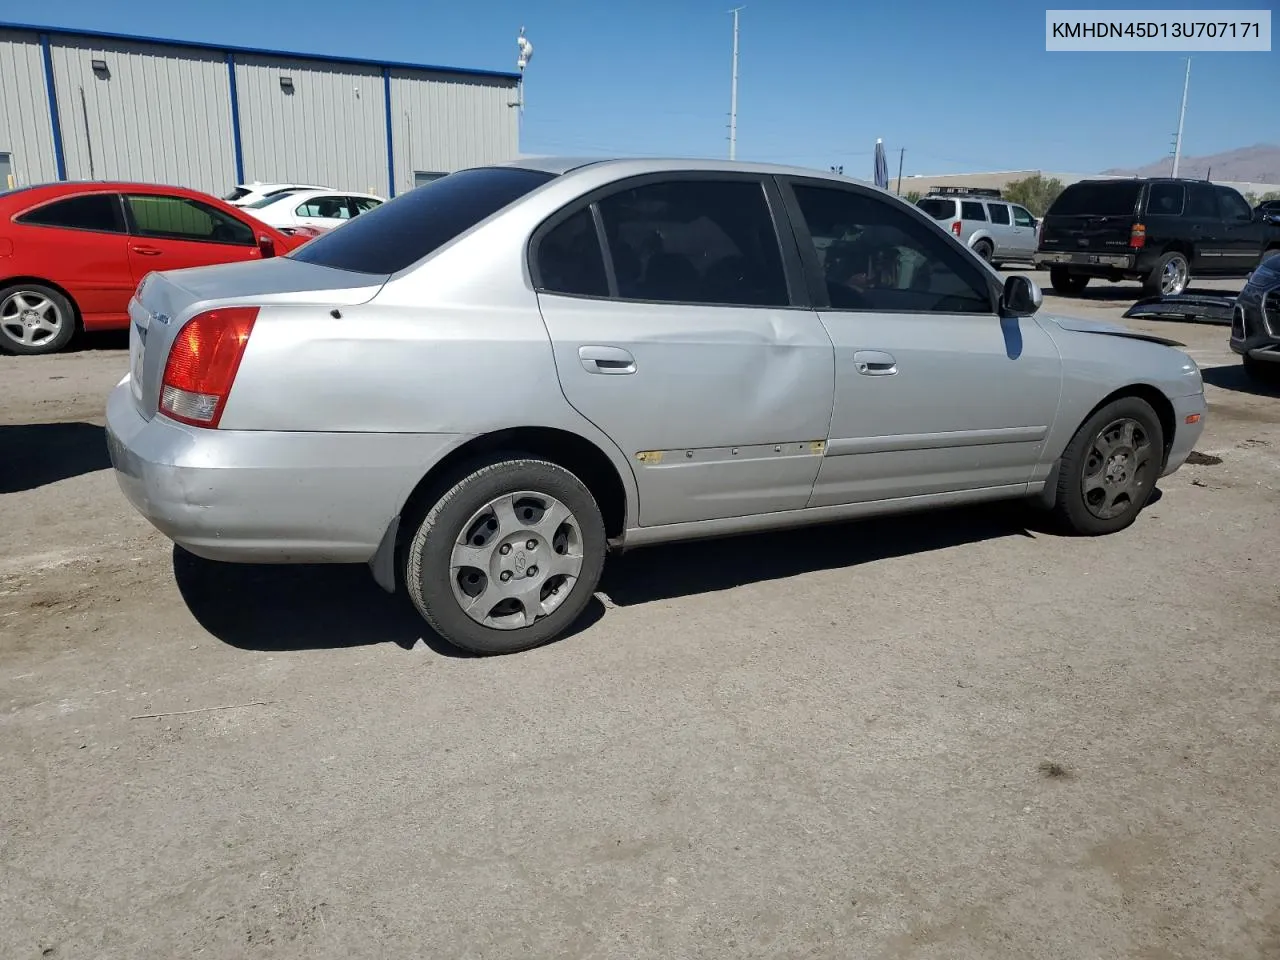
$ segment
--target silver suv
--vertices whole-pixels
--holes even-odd
[[[936,187],[916,204],[981,257],[996,267],[1007,261],[1031,262],[1036,251],[1039,225],[1037,219],[1025,207],[1000,199],[1000,190],[954,187]]]

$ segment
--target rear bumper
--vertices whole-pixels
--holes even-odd
[[[1122,254],[1052,251],[1037,251],[1033,258],[1034,265],[1043,267],[1060,266],[1069,266],[1087,273],[1094,270],[1104,273],[1119,271],[1123,272],[1141,270],[1142,266],[1139,256],[1131,253]]]
[[[1167,461],[1161,476],[1169,476],[1183,465],[1202,435],[1207,408],[1205,397],[1202,393],[1173,399],[1175,430]],[[1187,423],[1188,417],[1196,417],[1195,423]]]
[[[107,443],[119,486],[135,508],[162,533],[194,554],[214,560],[277,563],[308,562],[366,562],[372,557],[387,527],[421,477],[467,437],[453,434],[300,433],[210,430],[185,426],[160,415],[146,421],[135,407],[128,376],[110,394],[107,409]]]

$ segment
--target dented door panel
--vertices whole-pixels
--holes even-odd
[[[822,457],[834,396],[834,348],[816,314],[808,310],[605,301],[539,294],[540,307],[551,338],[559,379],[568,402],[616,442],[630,459],[637,481],[640,526],[749,515],[804,507],[808,502]]]

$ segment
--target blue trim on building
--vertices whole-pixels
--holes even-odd
[[[234,155],[236,175],[236,183],[245,183],[245,181],[237,83],[234,54],[227,52],[226,57],[228,72]]]
[[[320,54],[311,54],[260,48],[213,44],[156,37],[5,22],[0,22],[0,29],[31,32],[42,35],[47,50],[47,37],[61,36],[155,44],[223,53],[271,57],[280,57],[347,65],[432,72],[477,77],[485,77],[519,81],[519,73],[348,57]]]
[[[396,197],[396,185],[394,155],[393,118],[391,100],[391,69],[388,65],[383,70],[386,131],[386,139],[388,174],[388,200]]]
[[[50,40],[47,33],[39,33],[39,40],[42,50],[45,80],[51,124],[57,176],[60,181],[67,179],[64,151],[51,54]]]

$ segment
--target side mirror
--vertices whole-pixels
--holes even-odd
[[[1013,275],[1006,279],[1000,301],[1001,316],[1018,317],[1034,315],[1040,308],[1043,302],[1042,292],[1032,280],[1024,275]]]
[[[264,258],[276,256],[276,248],[273,239],[265,235],[258,236],[258,246]]]

